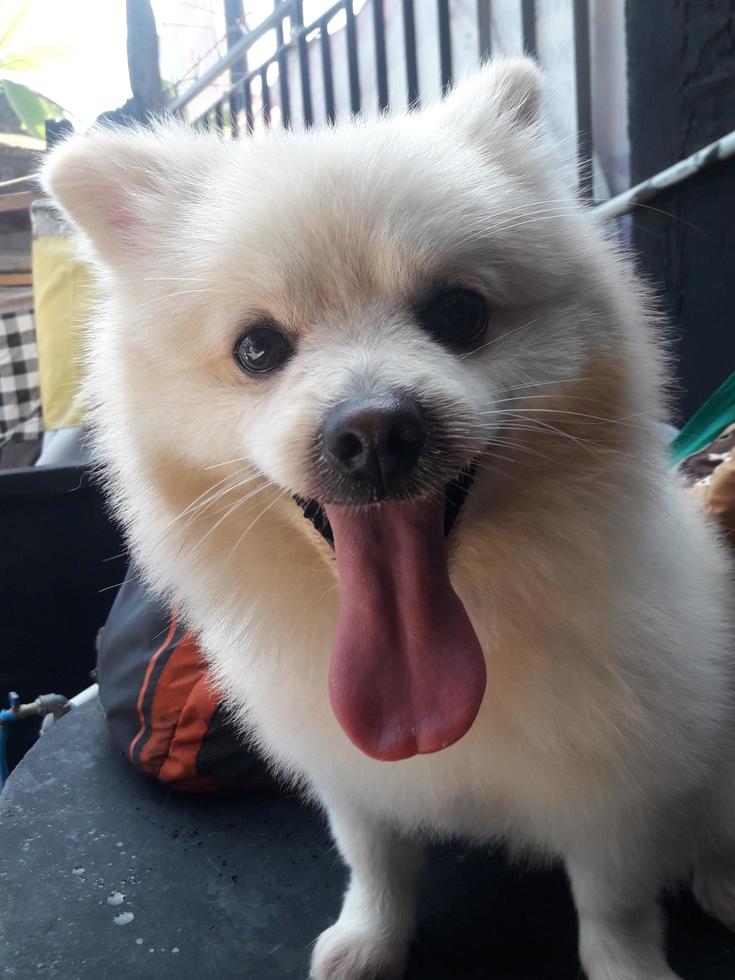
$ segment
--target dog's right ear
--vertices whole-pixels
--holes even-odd
[[[495,137],[499,131],[510,129],[521,131],[535,128],[545,118],[543,77],[535,62],[528,58],[498,58],[491,61],[478,71],[460,80],[443,101],[438,109],[443,122],[471,139],[486,141]]]
[[[198,190],[206,166],[207,154],[202,140],[181,126],[155,130],[96,129],[85,135],[73,137],[53,150],[42,169],[40,177],[43,188],[91,244],[94,254],[111,267],[137,260],[150,251],[165,230],[175,223],[180,202]]]

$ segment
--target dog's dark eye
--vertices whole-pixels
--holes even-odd
[[[417,314],[422,327],[437,341],[455,350],[468,350],[483,337],[488,325],[488,310],[486,300],[478,293],[468,288],[452,288],[437,293],[425,303],[418,307]]]
[[[260,325],[251,328],[242,335],[237,342],[234,349],[234,358],[241,369],[250,374],[262,374],[272,371],[281,365],[292,354],[293,349],[289,341],[282,331],[272,326]]]

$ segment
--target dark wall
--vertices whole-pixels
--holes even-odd
[[[0,706],[5,708],[7,691],[15,689],[26,703],[40,694],[57,693],[70,697],[91,684],[90,672],[95,662],[95,641],[126,572],[121,535],[106,511],[99,488],[81,468],[46,466],[0,472],[0,524],[3,533],[0,548]],[[11,767],[31,745],[39,728],[38,718],[12,723],[9,733],[9,755]]]
[[[627,30],[632,183],[641,181],[735,129],[735,0],[627,0]],[[735,368],[735,159],[730,159],[658,196],[649,204],[669,214],[638,208],[634,220],[634,245],[643,271],[656,283],[678,336],[679,412],[686,419]]]

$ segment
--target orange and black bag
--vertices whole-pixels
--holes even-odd
[[[99,640],[97,671],[100,699],[114,742],[137,769],[176,789],[204,793],[260,788],[269,782],[262,760],[243,741],[228,714],[220,694],[213,686],[196,639],[145,587],[131,570],[115,601]]]

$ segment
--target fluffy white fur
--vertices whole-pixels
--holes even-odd
[[[441,106],[416,114],[236,143],[170,126],[147,132],[98,131],[56,149],[44,172],[45,185],[78,227],[106,296],[91,330],[88,392],[98,447],[117,507],[144,573],[168,596],[180,599],[231,705],[277,767],[322,800],[351,876],[341,915],[315,944],[311,975],[319,980],[401,976],[414,926],[414,893],[423,840],[456,835],[479,843],[506,839],[517,850],[564,859],[579,913],[581,959],[590,980],[672,980],[664,955],[657,898],[666,883],[691,874],[705,909],[735,925],[735,817],[731,645],[726,609],[729,571],[715,536],[669,476],[655,422],[663,416],[662,365],[653,317],[628,263],[574,199],[545,128],[540,79],[529,62],[499,62],[461,84]],[[451,574],[487,656],[488,687],[479,716],[467,736],[445,751],[393,763],[372,761],[351,744],[329,709],[326,670],[339,601],[333,555],[290,499],[317,493],[309,463],[315,432],[326,410],[356,384],[409,387],[428,403],[452,406],[455,437],[468,458],[481,453],[479,475],[449,541]],[[423,334],[409,312],[415,296],[437,279],[460,279],[491,296],[494,317],[488,342],[467,357],[450,354]],[[287,327],[297,354],[273,376],[250,379],[235,366],[231,350],[244,325],[264,311]]]

